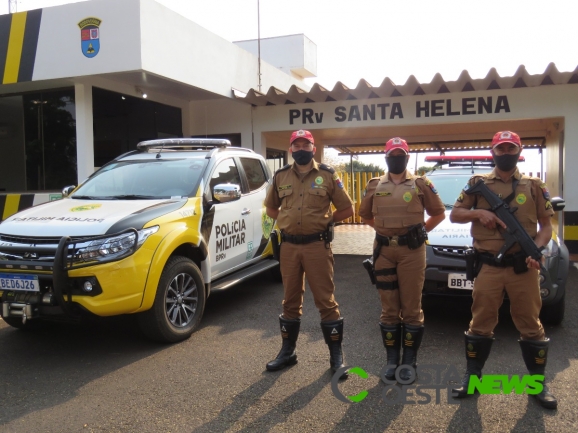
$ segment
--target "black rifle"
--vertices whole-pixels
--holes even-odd
[[[497,215],[497,217],[505,223],[506,229],[500,231],[506,242],[496,256],[495,261],[499,264],[503,258],[506,251],[508,250],[518,241],[526,257],[530,257],[538,262],[543,271],[545,271],[541,261],[543,255],[533,240],[513,214],[519,208],[515,207],[511,207],[486,186],[483,180],[479,180],[474,186],[466,191],[467,195],[476,194],[481,194],[491,206],[491,211]]]

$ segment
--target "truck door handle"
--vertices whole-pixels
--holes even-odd
[[[241,215],[247,215],[251,213],[251,210],[246,208],[241,212]]]

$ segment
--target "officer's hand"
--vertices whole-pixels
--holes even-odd
[[[498,225],[505,229],[506,229],[505,223],[500,219],[492,212],[487,210],[479,209],[478,212],[478,218],[481,224],[486,228],[491,229],[495,229]]]
[[[526,263],[528,268],[533,269],[531,268],[535,269],[540,270],[540,262],[536,260],[532,259],[531,255],[526,258]],[[543,256],[541,259],[542,264],[545,260],[545,259]]]

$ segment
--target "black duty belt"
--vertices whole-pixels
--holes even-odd
[[[403,246],[408,245],[408,239],[406,235],[387,237],[382,236],[376,233],[376,240],[381,243],[382,246]]]
[[[295,244],[305,244],[314,242],[319,241],[324,241],[326,237],[326,232],[321,232],[316,234],[308,235],[290,235],[282,232],[281,236],[283,241]]]
[[[508,254],[503,256],[502,260],[498,263],[495,256],[490,253],[479,253],[479,261],[482,263],[487,264],[491,266],[498,267],[513,267],[515,264],[516,256],[513,254]]]

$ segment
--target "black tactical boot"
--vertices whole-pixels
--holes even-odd
[[[417,353],[421,343],[424,332],[424,326],[404,324],[402,332],[403,338],[402,346],[403,350],[401,365],[411,365],[416,369]],[[401,369],[399,373],[399,378],[405,381],[410,380],[412,376],[410,371],[407,369]]]
[[[297,356],[295,350],[300,327],[300,319],[284,319],[281,315],[279,318],[282,340],[282,348],[275,359],[267,363],[266,368],[269,371],[273,371],[280,370],[286,367],[297,363]]]
[[[466,331],[465,336],[465,348],[467,364],[466,371],[460,386],[452,389],[455,398],[463,398],[468,396],[468,390],[470,378],[471,375],[476,375],[479,379],[482,375],[482,370],[489,355],[494,338],[474,335],[469,335]]]
[[[387,360],[387,365],[394,365],[396,367],[387,369],[385,373],[385,378],[389,380],[394,380],[395,376],[396,368],[399,364],[400,359],[401,339],[401,330],[402,326],[401,324],[391,325],[386,325],[379,323],[381,329],[381,333],[384,346],[386,350]]]
[[[549,343],[549,337],[544,340],[519,340],[523,358],[528,370],[531,375],[545,375],[545,370],[547,359],[547,355]],[[548,390],[547,386],[544,383],[542,393],[533,395],[542,407],[549,409],[557,409],[557,400]]]
[[[340,368],[344,367],[342,349],[341,345],[343,337],[343,318],[337,319],[339,320],[325,322],[321,322],[321,327],[325,341],[329,348],[330,354],[330,362],[331,368],[334,373]],[[344,379],[348,377],[347,372],[346,372],[339,378]]]

